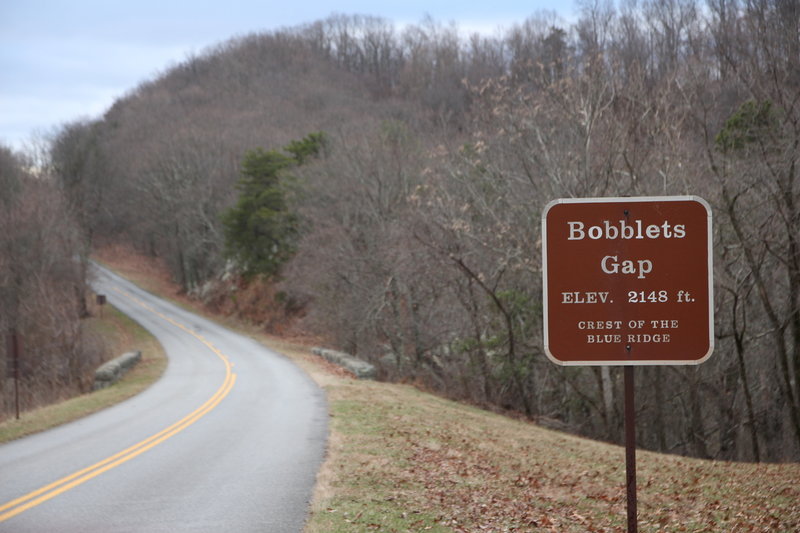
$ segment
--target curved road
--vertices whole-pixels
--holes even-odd
[[[303,528],[316,475],[323,458],[327,432],[327,408],[323,392],[289,360],[249,339],[159,299],[103,269],[98,269],[94,286],[99,293],[154,334],[164,346],[170,361],[164,377],[143,393],[123,403],[70,424],[0,446],[0,532],[250,532],[299,532]]]

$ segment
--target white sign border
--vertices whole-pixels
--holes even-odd
[[[714,306],[712,210],[710,205],[704,198],[694,195],[682,196],[656,196],[622,197],[568,198],[561,198],[550,201],[545,207],[542,213],[541,235],[543,308],[544,350],[546,355],[550,361],[561,366],[647,366],[670,365],[698,365],[704,362],[712,355],[715,346],[714,339]],[[549,328],[547,253],[547,215],[552,207],[562,204],[596,203],[669,202],[674,201],[691,201],[699,203],[705,208],[707,215],[708,300],[709,350],[702,358],[687,360],[652,360],[640,361],[632,360],[628,362],[619,360],[607,361],[563,361],[555,357],[550,351]]]

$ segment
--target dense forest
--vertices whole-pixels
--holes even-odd
[[[619,3],[583,2],[577,22],[568,25],[543,12],[492,36],[462,34],[458,27],[429,20],[402,28],[375,17],[338,15],[300,27],[233,38],[186,59],[123,96],[101,118],[65,124],[52,137],[48,161],[49,187],[28,177],[19,194],[1,197],[24,214],[27,190],[47,189],[76,230],[39,221],[53,246],[79,250],[121,241],[165,262],[183,290],[216,306],[243,314],[247,288],[265,289],[293,326],[377,364],[384,379],[402,380],[483,406],[518,413],[544,424],[615,442],[622,437],[621,367],[556,367],[543,355],[540,215],[545,204],[554,198],[695,194],[707,199],[714,211],[716,353],[703,365],[650,367],[637,369],[638,444],[653,450],[719,459],[777,461],[800,460],[800,34],[800,1],[791,0],[644,0]],[[13,262],[2,263],[4,309],[30,287],[19,281]],[[59,290],[79,292],[81,260],[62,262]],[[274,314],[261,320],[265,328],[277,328]],[[56,217],[54,209],[39,207],[42,216]]]

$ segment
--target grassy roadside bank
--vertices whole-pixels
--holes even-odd
[[[435,531],[474,532],[481,531],[626,532],[626,509],[624,448],[559,433],[429,395],[408,386],[361,381],[327,375],[320,381],[328,395],[332,416],[328,458],[320,474],[307,533],[380,531],[399,532]],[[700,531],[797,531],[800,527],[800,465],[739,464],[697,460],[638,451],[639,530],[643,532]],[[296,359],[306,357],[302,348],[296,353],[283,349]]]
[[[242,326],[243,331],[294,360],[326,391],[331,413],[328,455],[319,475],[306,533],[367,532],[475,532],[480,531],[625,532],[624,449],[559,433],[426,394],[408,386],[355,380],[311,354],[307,346],[264,335]],[[773,532],[800,530],[800,464],[740,464],[697,460],[638,451],[639,530],[643,532],[714,531]],[[170,298],[176,293],[162,279],[151,279],[138,268],[126,270],[108,262],[127,276],[132,270],[138,284]]]
[[[75,420],[113,405],[131,397],[144,390],[160,377],[166,367],[167,362],[163,349],[156,339],[136,323],[110,305],[106,305],[101,313],[95,309],[92,318],[87,319],[83,325],[89,334],[101,335],[104,340],[109,354],[113,357],[128,351],[137,350],[142,351],[142,360],[115,385],[102,390],[81,395],[61,402],[22,413],[20,420],[10,419],[0,423],[0,443],[5,442],[38,432]]]

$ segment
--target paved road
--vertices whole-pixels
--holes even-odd
[[[154,333],[170,356],[165,377],[142,394],[109,409],[65,426],[0,446],[0,532],[274,532],[302,531],[315,478],[323,457],[327,432],[327,409],[323,392],[287,359],[249,339],[152,296],[111,273],[100,270],[96,276],[95,289],[107,295],[109,301]]]

